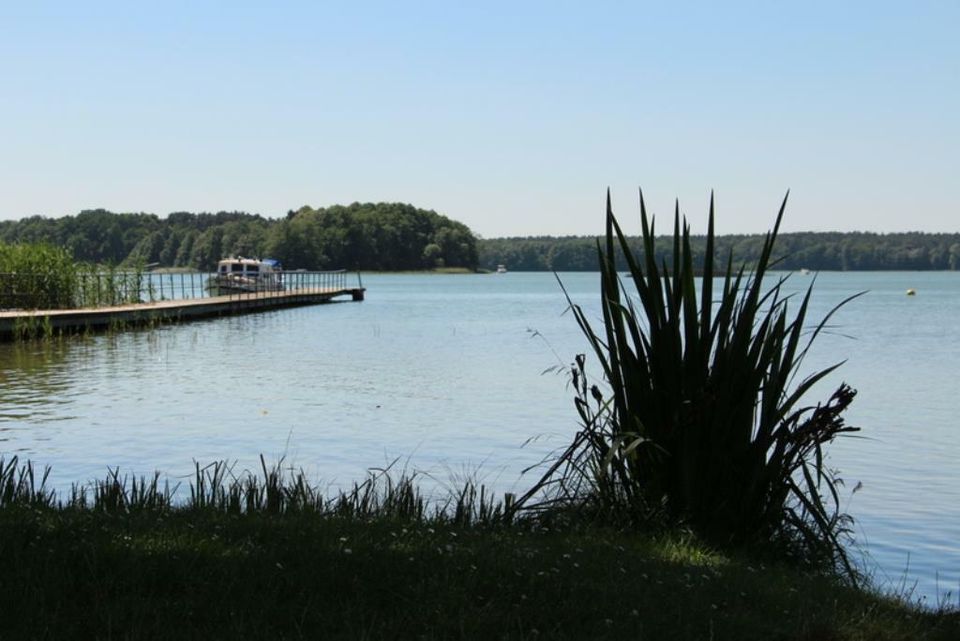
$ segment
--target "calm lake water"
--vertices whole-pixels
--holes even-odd
[[[544,371],[569,362],[587,347],[552,273],[511,273],[479,276],[381,275],[365,277],[367,301],[291,309],[127,333],[43,343],[0,345],[0,453],[51,465],[56,488],[104,476],[108,467],[149,476],[155,469],[173,480],[190,478],[194,461],[236,460],[236,470],[257,470],[259,454],[300,467],[319,482],[339,487],[363,478],[367,469],[391,463],[424,473],[442,486],[472,476],[501,492],[525,490],[537,475],[520,473],[569,441],[578,426],[565,374]],[[956,382],[960,361],[960,273],[826,273],[817,277],[813,319],[853,292],[869,291],[836,315],[833,330],[819,339],[805,369],[848,361],[810,400],[822,399],[843,380],[860,391],[846,418],[864,431],[831,447],[831,464],[843,472],[847,510],[856,517],[856,535],[868,569],[889,586],[916,586],[915,595],[933,603],[949,592],[954,605],[960,588],[960,445],[956,423],[960,408]],[[562,274],[561,278],[576,302],[597,311],[598,274]],[[812,276],[792,275],[791,284],[805,288]]]

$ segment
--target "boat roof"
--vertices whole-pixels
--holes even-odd
[[[279,268],[281,263],[275,259],[262,259],[239,257],[231,257],[218,261],[218,265],[223,264],[246,264],[267,265],[272,267]]]

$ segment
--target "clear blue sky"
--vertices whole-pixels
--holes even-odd
[[[278,217],[292,208],[364,201],[405,201],[460,219],[482,236],[599,233],[606,188],[612,188],[615,207],[630,229],[641,186],[654,213],[670,214],[675,196],[700,232],[710,191],[716,190],[720,233],[765,231],[786,189],[792,189],[786,224],[788,230],[960,231],[960,2],[760,2],[754,3],[460,2],[70,2],[2,3],[0,18],[0,218],[70,215],[87,208],[148,212],[242,210]]]

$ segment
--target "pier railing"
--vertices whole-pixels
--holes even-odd
[[[348,272],[344,270],[328,271],[310,271],[296,270],[274,272],[273,286],[263,287],[254,284],[246,288],[214,288],[216,273],[134,272],[119,271],[99,272],[81,272],[72,274],[0,273],[0,310],[77,309],[111,307],[130,304],[208,298],[223,296],[234,298],[257,297],[294,293],[301,294],[319,294],[344,292],[350,289]],[[357,288],[362,288],[361,276],[356,272]]]

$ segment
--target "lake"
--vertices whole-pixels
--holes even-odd
[[[552,273],[510,273],[499,275],[366,275],[367,301],[296,308],[118,334],[0,346],[0,453],[53,466],[51,481],[56,488],[105,476],[108,468],[149,476],[155,469],[173,481],[190,479],[194,462],[236,461],[236,470],[259,469],[259,455],[304,469],[310,477],[335,489],[362,479],[368,469],[388,465],[420,472],[426,482],[442,487],[473,477],[501,492],[524,490],[537,476],[520,472],[569,442],[578,426],[563,367],[588,348]],[[880,584],[910,588],[932,605],[947,595],[956,606],[960,584],[960,446],[955,420],[960,411],[956,380],[960,362],[960,273],[821,273],[816,280],[812,320],[852,293],[869,292],[837,313],[830,332],[820,337],[804,368],[805,372],[841,360],[847,361],[809,400],[822,400],[843,380],[860,391],[847,415],[847,423],[864,428],[857,438],[845,438],[831,446],[830,462],[846,480],[844,506],[855,518],[859,553]],[[599,274],[560,274],[573,299],[597,316]],[[806,287],[814,276],[794,274],[789,283],[798,290]]]

